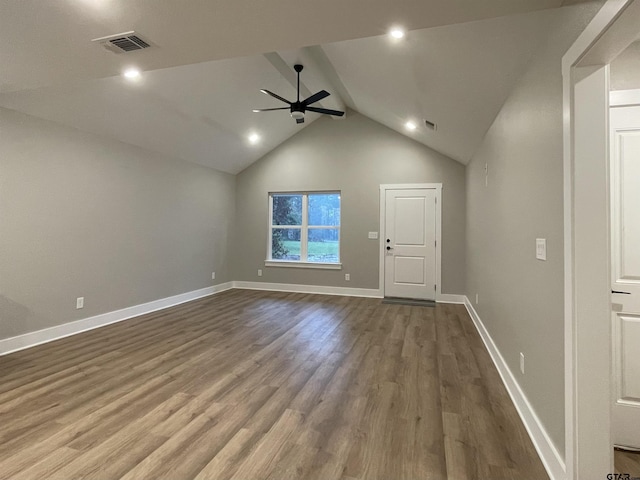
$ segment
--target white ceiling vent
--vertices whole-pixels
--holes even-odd
[[[110,51],[117,53],[125,53],[148,48],[152,46],[152,44],[133,31],[131,31],[94,39],[91,41],[98,43]]]

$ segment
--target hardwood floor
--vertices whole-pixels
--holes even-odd
[[[631,475],[631,476],[640,478],[640,452],[635,452],[618,450],[614,450],[614,455],[615,469],[616,473],[623,473]]]
[[[86,478],[105,479],[317,479],[321,480],[386,479],[544,479],[548,478],[490,359],[463,306],[440,304],[434,308],[385,305],[375,299],[234,290],[16,353],[0,358],[0,479]]]

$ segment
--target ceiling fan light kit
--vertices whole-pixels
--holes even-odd
[[[265,89],[259,91],[289,105],[289,107],[285,107],[262,109],[254,109],[253,112],[260,112],[280,110],[290,110],[290,115],[299,124],[304,122],[305,115],[306,111],[335,116],[343,116],[345,112],[334,110],[309,106],[329,96],[329,92],[322,90],[301,101],[300,98],[300,73],[303,69],[303,65],[297,63],[293,68],[297,73],[297,101],[291,102],[276,94]]]

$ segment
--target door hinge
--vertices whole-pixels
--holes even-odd
[[[434,285],[434,291],[437,291],[437,285]]]
[[[434,246],[437,247],[437,240],[434,241]]]

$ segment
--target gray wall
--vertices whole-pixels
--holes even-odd
[[[640,89],[640,41],[636,41],[621,53],[610,65],[610,90],[619,90]]]
[[[229,245],[235,206],[235,177],[202,167],[171,160],[144,150],[0,108],[0,339],[205,287],[212,285],[211,272],[216,271],[218,283],[231,280]],[[85,296],[85,309],[75,310],[75,304],[78,296]]]
[[[601,2],[597,2],[564,8],[554,14],[554,22],[544,46],[537,52],[523,77],[509,97],[487,134],[481,147],[467,168],[467,296],[475,304],[475,294],[479,293],[479,303],[475,307],[513,373],[560,452],[564,452],[563,222],[563,186],[562,95],[561,57],[595,13]],[[547,262],[535,259],[535,241],[537,237],[547,238]],[[519,352],[525,353],[525,376],[519,370]],[[485,162],[489,170],[489,184],[485,187]]]
[[[351,110],[343,121],[325,117],[319,119],[238,175],[236,200],[237,212],[234,270],[236,280],[368,288],[378,288],[379,256],[379,241],[367,239],[368,231],[379,231],[379,185],[393,183],[443,183],[442,258],[442,293],[458,294],[464,292],[465,250],[465,199],[464,166]],[[340,271],[273,267],[265,267],[268,218],[268,192],[340,190],[342,194],[341,260],[344,268]],[[344,273],[351,273],[351,282],[344,281]],[[263,277],[256,276],[259,268],[263,269]]]

